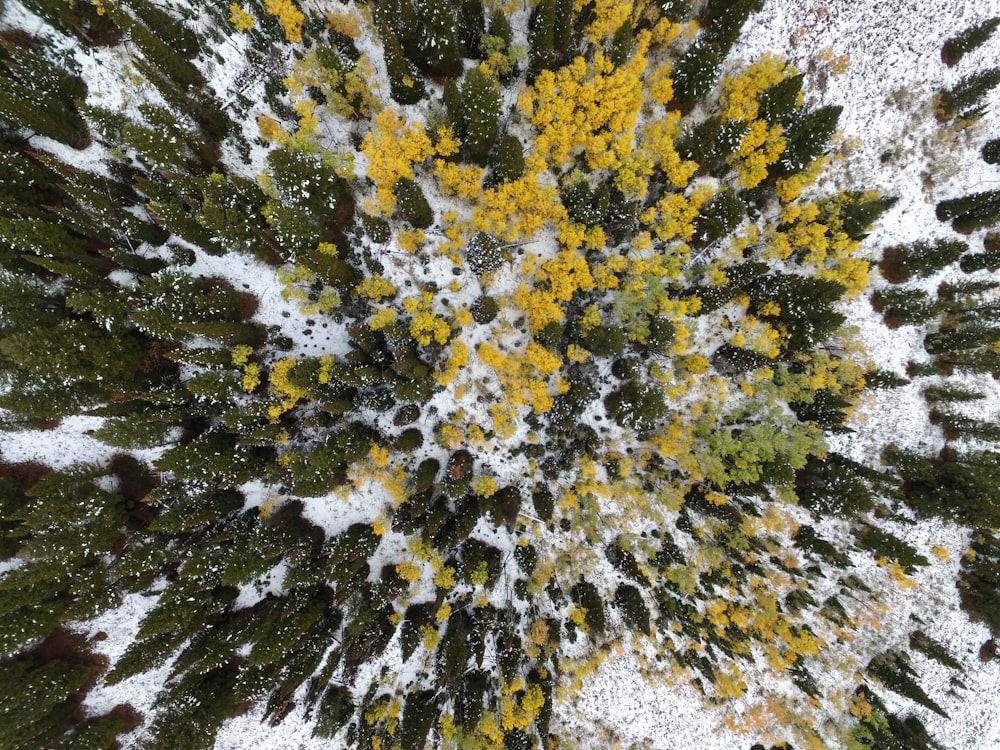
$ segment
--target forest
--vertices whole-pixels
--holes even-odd
[[[778,48],[747,61],[732,54],[750,20],[775,10],[764,0],[0,0],[0,674],[0,750],[228,750],[220,731],[250,716],[254,747],[499,750],[677,747],[669,737],[622,740],[623,719],[581,725],[576,700],[609,664],[626,658],[650,685],[676,686],[734,750],[950,748],[948,728],[979,670],[996,669],[1000,613],[1000,189],[986,185],[933,195],[928,235],[896,241],[876,233],[900,196],[840,181],[843,107],[820,98],[813,86],[849,63],[829,56],[801,71]],[[986,126],[1000,70],[969,63],[999,36],[1000,11],[936,42],[935,65],[958,76],[923,106],[929,128],[975,141],[975,169],[1000,165],[1000,131]],[[901,429],[862,456],[849,448],[872,398],[914,388],[935,440],[926,451]],[[862,307],[892,335],[916,336],[922,352],[898,370],[876,367],[872,345],[852,321]],[[953,599],[978,640],[960,645],[935,627],[933,606],[893,619],[896,605]],[[81,423],[100,459],[62,461],[45,437]],[[913,530],[933,521],[962,544],[926,541]],[[17,435],[34,435],[36,454],[11,458]]]

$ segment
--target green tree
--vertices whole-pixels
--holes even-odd
[[[472,159],[481,163],[485,163],[486,158],[496,139],[501,104],[500,95],[494,80],[479,67],[470,70],[464,78],[461,89],[461,98],[465,137],[465,145]]]
[[[450,3],[446,0],[417,0],[416,9],[420,29],[415,41],[415,49],[413,58],[419,67],[430,75],[438,77],[456,77],[461,74],[463,68],[460,43],[457,36],[458,24]]]
[[[987,19],[964,30],[958,34],[947,39],[943,44],[941,50],[941,57],[943,62],[950,67],[955,65],[968,53],[982,46],[995,31],[1000,23],[1000,18],[995,17]]]
[[[936,102],[936,109],[939,119],[944,120],[955,118],[968,119],[977,117],[982,113],[983,109],[980,102],[988,93],[1000,83],[1000,68],[990,68],[965,77],[958,82],[953,88],[939,92]]]
[[[397,215],[416,228],[423,229],[430,227],[434,221],[434,213],[421,188],[414,180],[407,178],[400,178],[394,186],[394,190],[397,200]]]
[[[413,104],[421,100],[425,94],[425,88],[422,76],[415,66],[406,58],[403,48],[396,33],[388,22],[384,21],[380,24],[380,33],[383,49],[383,54],[389,78],[390,88],[390,97],[399,104]]]

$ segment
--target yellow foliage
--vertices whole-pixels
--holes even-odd
[[[794,69],[787,68],[785,58],[765,53],[758,62],[742,70],[738,74],[725,77],[722,83],[723,94],[720,103],[723,109],[723,119],[729,121],[737,120],[749,122],[757,119],[759,108],[758,100],[760,95],[769,88],[795,73]]]
[[[255,19],[251,13],[235,3],[231,3],[230,8],[231,14],[230,21],[238,32],[244,32],[252,30],[255,25]]]
[[[294,4],[291,0],[264,0],[264,10],[270,15],[276,16],[285,33],[286,39],[289,43],[297,43],[301,41],[301,30],[305,17]]]
[[[367,160],[367,175],[376,185],[376,197],[373,210],[382,215],[392,215],[396,200],[393,187],[400,178],[410,178],[414,177],[413,164],[422,162],[434,153],[434,148],[423,127],[407,124],[406,120],[393,108],[387,107],[376,115],[373,129],[363,139],[360,150]]]
[[[411,583],[415,582],[420,579],[422,572],[422,567],[417,563],[410,561],[406,561],[395,565],[396,573],[404,580]]]
[[[381,274],[377,273],[372,276],[367,277],[359,284],[355,287],[355,291],[362,297],[378,301],[395,296],[397,291],[394,285],[387,280],[383,278]]]

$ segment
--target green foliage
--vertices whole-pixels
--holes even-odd
[[[461,48],[457,34],[458,26],[450,3],[446,0],[416,0],[416,9],[419,22],[419,30],[415,38],[414,50],[411,57],[422,70],[435,77],[456,77],[462,72]]]
[[[772,176],[783,177],[799,173],[808,167],[827,147],[837,127],[838,119],[844,107],[837,105],[828,105],[814,109],[800,109],[786,119],[784,135],[787,141],[787,146],[780,159],[769,172]]]
[[[918,630],[909,634],[909,646],[911,650],[919,651],[927,657],[936,661],[944,666],[957,671],[963,671],[963,667],[951,654],[945,646],[922,631]]]
[[[1000,542],[995,533],[984,532],[974,535],[969,553],[962,558],[962,567],[957,584],[961,597],[962,606],[973,618],[986,624],[994,636],[1000,635]]]
[[[469,70],[465,75],[461,88],[461,102],[465,135],[464,142],[471,158],[483,164],[496,139],[501,100],[499,92],[494,81],[479,67]]]
[[[979,48],[990,38],[1000,23],[1000,18],[993,17],[976,24],[949,38],[943,44],[941,50],[941,59],[950,67],[956,65],[967,53]]]
[[[891,328],[896,328],[902,325],[920,325],[940,315],[941,307],[924,292],[918,289],[898,288],[889,288],[874,290],[871,298],[872,306],[875,311],[882,314],[885,324]]]
[[[868,673],[880,681],[885,687],[926,707],[947,719],[949,717],[940,706],[928,696],[916,681],[917,676],[905,654],[897,651],[888,651],[871,659],[867,667]]]
[[[426,92],[422,76],[413,63],[406,59],[403,48],[397,35],[390,24],[383,21],[380,26],[380,34],[382,42],[384,58],[388,73],[390,88],[390,95],[395,102],[405,105],[413,104],[421,100]]]
[[[739,224],[746,215],[746,206],[735,194],[732,190],[724,189],[714,195],[710,201],[704,206],[694,222],[694,235],[697,246],[706,246],[731,233]]]
[[[982,147],[981,152],[983,160],[989,164],[1000,164],[1000,138],[989,139]]]
[[[707,96],[717,81],[722,62],[727,51],[718,45],[711,43],[703,33],[692,44],[676,64],[673,71],[673,80],[675,92],[675,99],[687,109],[691,109],[696,104]]]
[[[480,276],[485,273],[499,269],[508,259],[508,252],[503,246],[499,238],[483,232],[479,232],[471,238],[466,247],[466,260],[473,272]],[[477,315],[481,318],[488,318],[489,309],[482,309],[484,305],[488,306],[488,297],[482,297],[483,303],[471,311],[475,319]],[[494,308],[496,304],[494,300]]]
[[[941,91],[938,95],[936,102],[936,108],[939,119],[946,120],[955,118],[964,119],[969,119],[977,117],[982,113],[983,109],[980,102],[988,93],[1000,83],[1000,68],[989,68],[963,78],[953,88]]]
[[[399,217],[405,220],[417,229],[424,229],[430,227],[434,221],[434,214],[422,190],[418,184],[409,178],[402,178],[395,184],[394,189],[397,199],[397,210]]]
[[[621,426],[634,430],[639,434],[650,433],[668,413],[662,390],[654,385],[640,383],[634,380],[629,380],[605,399],[605,407],[610,417]]]
[[[962,453],[946,449],[936,458],[925,457],[890,446],[885,452],[884,460],[896,470],[903,480],[902,493],[907,503],[921,514],[927,516],[938,516],[974,527],[990,528],[997,525],[1000,513],[995,491],[996,483],[1000,478],[1000,455],[990,451]]]

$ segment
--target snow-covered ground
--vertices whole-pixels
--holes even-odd
[[[963,28],[1000,12],[998,0],[769,0],[763,11],[751,19],[731,59],[751,60],[765,52],[781,53],[807,75],[806,92],[818,102],[844,105],[838,156],[822,188],[874,189],[900,198],[865,245],[873,258],[886,245],[948,235],[948,228],[934,220],[934,202],[1000,184],[1000,171],[980,161],[977,150],[986,139],[1000,135],[996,92],[990,100],[992,108],[975,129],[956,133],[938,125],[930,113],[933,92],[1000,58],[998,37],[950,70],[940,61],[940,42]],[[949,721],[886,692],[889,707],[918,715],[934,736],[956,750],[1000,747],[1000,660],[981,665],[976,654],[989,633],[960,612],[954,581],[959,559],[968,546],[968,532],[937,520],[905,527],[905,538],[933,562],[915,574],[916,589],[893,591],[873,639],[891,639],[882,646],[901,645],[910,631],[920,627],[968,665],[964,689],[949,695],[948,671],[931,661],[914,656],[924,689],[951,715]],[[722,713],[706,710],[701,697],[687,684],[664,675],[655,685],[645,680],[635,653],[611,655],[585,682],[584,689],[558,706],[556,722],[567,737],[617,738],[623,747],[745,750],[751,742],[722,725]],[[854,418],[854,432],[837,440],[836,449],[858,461],[871,461],[888,441],[932,453],[942,446],[940,432],[928,423],[919,385],[870,393]],[[78,462],[104,461],[113,451],[86,435],[103,422],[96,417],[67,418],[56,429],[0,434],[0,454],[7,462],[38,460],[59,468]],[[280,326],[300,354],[330,351],[341,341],[333,328],[307,337],[280,312],[294,309],[284,300],[274,271],[242,257],[208,258],[200,254],[198,272],[252,285],[261,300],[261,321]],[[225,723],[215,745],[220,750],[325,749],[330,743],[312,738],[310,725],[297,709],[274,728],[261,724],[261,709]],[[902,374],[907,362],[926,360],[921,337],[911,326],[889,331],[864,299],[846,308],[875,366]],[[87,624],[89,632],[108,634],[93,647],[114,660],[127,646],[152,598],[132,594],[122,606]],[[112,687],[99,686],[87,699],[87,708],[98,713],[126,701],[143,711],[149,708],[168,667]],[[80,60],[94,91],[104,91],[103,107],[131,107],[112,52],[104,49]],[[993,417],[1000,413],[1000,392],[991,381],[980,383],[991,396],[976,407]],[[212,79],[231,80],[236,70],[222,67]],[[948,560],[931,555],[932,545],[949,551]],[[929,290],[946,277],[945,272],[926,281]],[[357,509],[344,505],[329,511],[346,515]],[[315,521],[324,524],[323,510],[317,508]],[[871,562],[871,576],[885,575]]]

